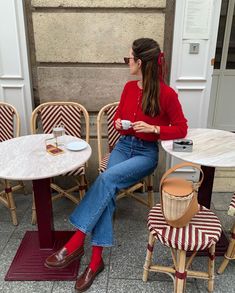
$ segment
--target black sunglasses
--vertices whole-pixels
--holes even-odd
[[[129,64],[130,60],[130,59],[134,59],[134,57],[124,57],[124,60],[125,64]]]

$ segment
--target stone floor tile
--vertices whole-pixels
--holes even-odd
[[[26,281],[22,282],[18,281],[7,281],[9,282],[4,282],[2,292],[7,293],[24,293],[28,292],[35,293],[50,293],[52,289],[53,285],[53,282],[48,282],[30,281]]]
[[[106,265],[104,271],[97,277],[92,286],[87,292],[101,293],[112,292],[118,293],[145,292],[173,292],[173,284],[171,279],[168,275],[159,273],[149,273],[149,279],[147,283],[142,282],[143,267],[145,258],[148,239],[147,218],[149,209],[132,199],[126,198],[117,202],[117,208],[114,220],[114,226],[116,242],[114,247],[110,248],[105,248],[103,256]],[[0,204],[0,292],[6,293],[11,292],[38,293],[36,292],[67,293],[74,292],[74,282],[5,282],[4,278],[24,234],[26,230],[36,230],[37,227],[31,225],[31,216],[32,198],[22,195],[16,196],[17,210],[19,217],[19,225],[16,227],[12,225],[9,213],[9,211]],[[66,199],[61,199],[53,203],[54,226],[58,230],[76,230],[69,224],[68,217],[75,207],[72,202]],[[231,194],[219,193],[214,193],[212,199],[212,208],[218,216],[227,233],[230,229],[234,218],[227,216],[226,212],[231,198]],[[215,293],[222,292],[230,293],[231,292],[235,293],[233,283],[235,267],[235,260],[228,265],[224,274],[215,276]],[[154,249],[153,262],[165,265],[170,265],[170,250],[157,242]],[[186,292],[200,293],[207,292],[207,282],[203,280],[187,279]],[[85,245],[85,254],[81,262],[80,274],[84,270],[90,259],[91,250],[90,239],[88,235]],[[207,265],[207,258],[197,257],[193,264],[193,268],[201,270]],[[222,261],[222,256],[216,259],[216,270]],[[156,193],[155,197],[160,197]]]
[[[212,201],[216,210],[219,211],[227,211],[232,197],[233,193],[216,192],[217,193],[213,193],[212,197]]]
[[[110,278],[109,281],[108,289],[108,293],[114,293],[112,292],[119,293],[143,293],[141,292],[148,293],[160,293],[173,292],[173,282],[171,281],[158,281],[160,282],[152,281],[144,282],[141,280],[134,280],[118,279],[114,279]],[[198,290],[194,283],[189,283],[187,287],[187,292],[191,292],[195,293],[199,291]]]
[[[2,252],[10,238],[12,234],[12,232],[0,232],[1,237],[0,238],[0,256]]]
[[[74,291],[74,287],[75,281],[55,281],[53,285],[53,287],[51,293],[73,293]]]

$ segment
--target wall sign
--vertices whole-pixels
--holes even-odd
[[[211,22],[211,18],[213,6],[213,0],[187,0],[185,8],[184,25],[183,39],[209,39],[210,26]]]

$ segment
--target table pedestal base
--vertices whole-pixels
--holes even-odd
[[[43,281],[66,280],[76,280],[79,266],[79,261],[75,261],[66,268],[62,269],[49,269],[44,266],[45,259],[54,252],[61,248],[65,243],[75,232],[69,231],[55,231],[53,237],[54,235],[54,244],[53,249],[42,249],[39,247],[38,232],[36,231],[27,231],[19,247],[11,265],[5,277],[5,281]]]

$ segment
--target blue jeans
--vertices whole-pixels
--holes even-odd
[[[86,234],[91,232],[91,241],[93,245],[108,247],[113,245],[113,214],[116,205],[115,202],[117,192],[121,189],[126,188],[136,183],[153,172],[157,165],[158,161],[158,142],[149,142],[141,140],[133,136],[122,136],[111,153],[107,169],[105,172],[100,174],[87,192],[82,200],[69,217],[70,223]]]

